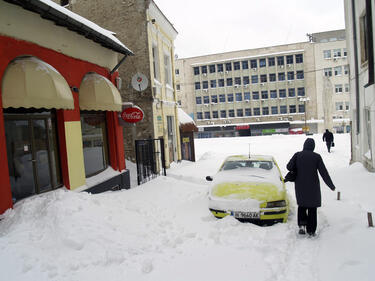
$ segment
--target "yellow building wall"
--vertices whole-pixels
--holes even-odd
[[[81,121],[73,121],[71,122],[65,122],[66,147],[67,151],[67,155],[68,169],[69,175],[70,189],[73,190],[80,186],[85,185],[85,174],[83,152],[82,140]]]

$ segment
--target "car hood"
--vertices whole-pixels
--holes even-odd
[[[283,200],[286,194],[285,188],[283,183],[280,179],[279,173],[274,169],[270,170],[266,170],[254,168],[242,168],[238,169],[220,172],[215,176],[210,189],[210,193],[211,197],[217,197],[232,200],[246,200],[250,199],[259,201],[259,202]]]

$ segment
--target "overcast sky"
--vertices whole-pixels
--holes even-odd
[[[179,33],[175,41],[175,51],[179,58],[190,57],[209,54],[262,47],[307,41],[306,33],[319,32],[345,28],[343,0],[190,0],[186,1],[166,0],[154,0],[164,14],[174,26]]]

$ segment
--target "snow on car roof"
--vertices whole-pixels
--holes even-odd
[[[269,155],[250,155],[250,158],[249,155],[233,155],[226,158],[225,161],[231,161],[246,160],[250,160],[267,161],[274,161],[273,156]]]

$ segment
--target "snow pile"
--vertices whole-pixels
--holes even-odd
[[[180,108],[178,108],[178,119],[180,124],[195,124],[194,120],[182,109]]]
[[[333,281],[372,280],[375,254],[374,228],[367,227],[367,211],[374,211],[375,201],[375,174],[367,172],[359,163],[349,166],[350,152],[350,136],[346,135],[335,135],[335,147],[329,154],[319,134],[313,136],[316,142],[316,152],[320,153],[342,199],[338,201],[336,192],[332,192],[321,180],[323,207],[318,209],[318,236],[314,238],[300,237],[297,233],[293,183],[286,183],[291,200],[289,222],[268,227],[261,227],[251,224],[241,223],[229,216],[220,220],[214,218],[208,209],[208,183],[204,181],[205,176],[214,175],[225,157],[235,154],[247,154],[248,150],[255,154],[271,154],[275,157],[284,175],[286,171],[286,164],[295,152],[302,149],[306,135],[208,139],[196,140],[197,162],[184,161],[169,168],[166,177],[161,176],[152,181],[132,189],[93,195],[61,189],[26,199],[16,204],[14,209],[6,211],[0,222],[0,250],[1,280],[67,280],[138,280],[178,280],[187,281],[254,280],[305,281],[328,280]]]

